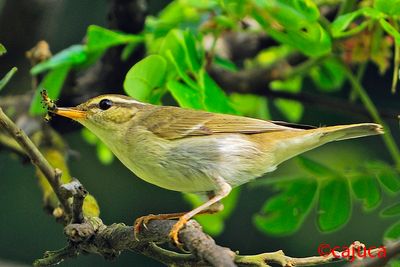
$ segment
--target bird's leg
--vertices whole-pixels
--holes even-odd
[[[201,213],[205,213],[211,209],[215,211],[215,204],[228,195],[232,189],[230,185],[223,179],[220,176],[216,181],[218,186],[218,190],[214,192],[216,193],[208,201],[196,208],[191,211],[184,214],[180,216],[178,221],[173,227],[169,234],[170,237],[173,241],[178,247],[183,247],[179,241],[178,234],[181,229],[185,226],[186,222],[196,215]]]
[[[179,219],[181,217],[188,213],[189,212],[178,212],[180,213],[159,214],[155,215],[151,214],[137,218],[134,223],[134,233],[136,240],[139,240],[137,236],[138,232],[139,234],[142,226],[146,228],[148,227],[146,225],[149,221],[154,220]],[[202,214],[212,214],[220,211],[223,210],[223,204],[219,202],[215,202],[215,203],[211,205],[206,209],[198,213],[197,214],[197,215]],[[212,199],[215,195],[214,193],[210,194],[208,194],[208,199]]]

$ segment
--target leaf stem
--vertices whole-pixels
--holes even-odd
[[[359,96],[366,109],[367,109],[373,120],[377,123],[381,124],[385,128],[385,133],[382,137],[385,144],[395,163],[397,168],[400,168],[400,151],[387,124],[382,120],[376,107],[367,93],[365,89],[349,68],[346,64],[342,63],[344,67],[346,75],[350,82],[353,89]]]

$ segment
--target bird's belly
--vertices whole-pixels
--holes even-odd
[[[118,149],[111,148],[116,156],[120,159],[122,163],[143,180],[166,189],[183,192],[200,192],[213,191],[219,188],[215,181],[218,177],[223,179],[233,187],[243,184],[261,175],[266,172],[273,171],[275,167],[268,155],[259,151],[257,147],[252,143],[245,139],[240,135],[229,135],[231,136],[211,137],[192,137],[156,145],[143,142],[132,147],[132,151],[121,151],[120,149],[130,149],[126,146],[117,146]],[[130,155],[128,158],[122,155]]]

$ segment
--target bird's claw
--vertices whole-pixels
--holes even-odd
[[[180,218],[177,223],[173,226],[169,234],[169,236],[171,239],[174,245],[181,250],[185,251],[184,250],[184,246],[179,240],[179,235],[178,237],[179,232],[185,225],[187,221],[185,218]]]
[[[133,230],[134,228],[134,236],[137,241],[139,241],[138,234],[140,233],[142,226],[146,229],[148,229],[147,227],[147,223],[151,220],[157,219],[158,218],[157,215],[152,214],[148,214],[150,215],[142,216],[140,217],[135,220]]]

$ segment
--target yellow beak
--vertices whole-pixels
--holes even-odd
[[[82,119],[86,117],[86,112],[84,111],[79,110],[75,108],[56,108],[54,111],[55,114],[66,117],[72,119]]]

